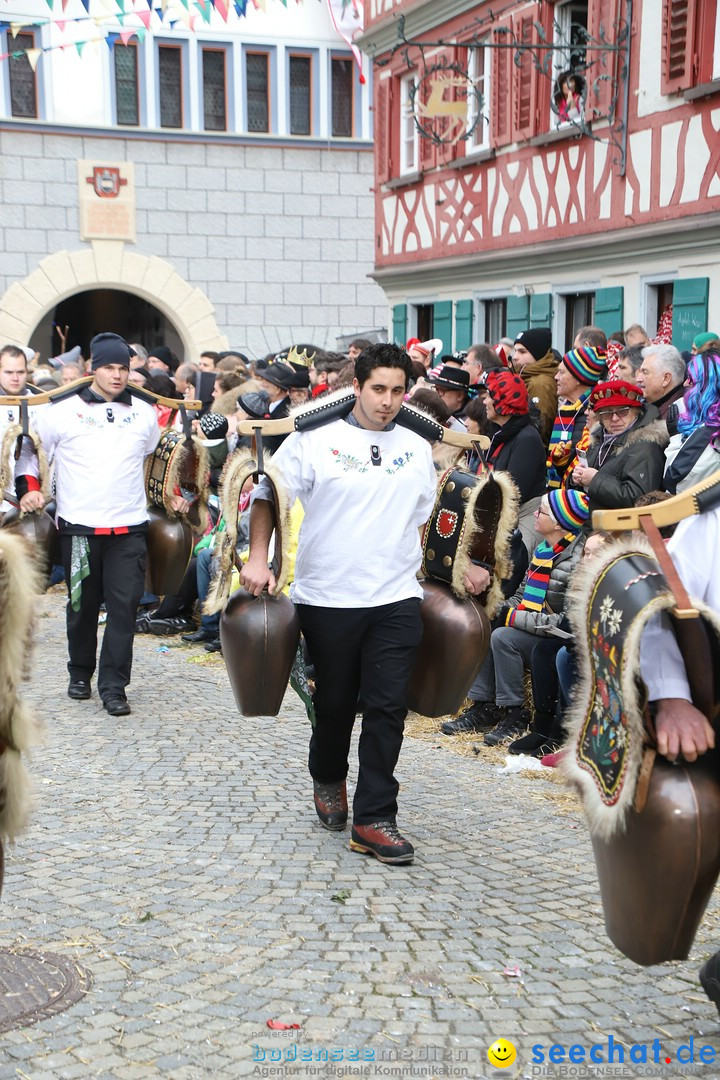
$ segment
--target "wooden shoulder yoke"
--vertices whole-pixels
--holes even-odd
[[[31,407],[66,399],[92,383],[92,377],[84,377],[55,390],[41,392],[37,394],[16,396],[6,395],[0,396],[0,406],[20,406],[24,404]],[[203,408],[202,402],[198,400],[173,399],[158,395],[149,390],[128,384],[128,388],[132,396],[138,397],[150,404],[159,404],[177,411],[181,405],[188,411],[197,411]]]
[[[650,506],[595,511],[592,516],[593,529],[601,529],[610,532],[618,532],[642,528],[641,517],[649,517],[657,527],[672,525],[690,516],[697,515],[720,505],[720,472],[679,494],[660,503]]]

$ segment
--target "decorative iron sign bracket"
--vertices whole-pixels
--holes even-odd
[[[512,26],[495,26],[500,13],[489,12],[450,36],[431,41],[407,36],[405,15],[397,18],[398,38],[387,56],[373,61],[377,67],[387,66],[399,52],[410,71],[419,74],[409,85],[407,108],[421,137],[441,146],[469,140],[478,127],[488,121],[484,96],[473,57],[480,50],[512,52],[515,66],[521,69],[530,59],[533,69],[552,81],[551,107],[557,129],[575,129],[576,135],[611,145],[615,151],[613,162],[625,175],[627,148],[628,86],[632,16],[632,0],[625,0],[624,10],[608,30],[601,24],[595,37],[582,23],[561,24],[554,20],[550,41],[542,24],[533,20],[531,40],[519,38]],[[468,66],[442,57],[435,59],[438,50],[459,48],[467,49]]]

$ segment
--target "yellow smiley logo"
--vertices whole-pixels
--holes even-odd
[[[506,1039],[500,1038],[491,1045],[488,1050],[488,1060],[495,1068],[507,1068],[515,1062],[517,1056],[515,1046]]]

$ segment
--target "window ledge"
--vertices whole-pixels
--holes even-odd
[[[491,148],[458,158],[447,164],[447,167],[455,169],[465,168],[491,160],[495,159],[496,153],[494,149]]]
[[[720,79],[716,79],[696,86],[684,92],[683,97],[684,101],[688,102],[720,92]]]
[[[383,184],[382,188],[386,190],[391,190],[405,186],[409,186],[418,182],[422,179],[422,175],[418,170],[392,179]]]
[[[533,147],[542,146],[574,138],[578,139],[588,132],[570,123],[567,127],[563,127],[558,129],[540,134],[528,140],[528,145]]]

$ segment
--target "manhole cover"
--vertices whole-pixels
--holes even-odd
[[[82,998],[90,988],[91,980],[89,974],[71,961],[52,953],[42,953],[24,949],[18,950],[0,948],[0,1033],[26,1026],[63,1011]]]

